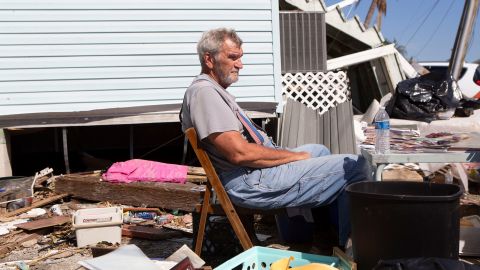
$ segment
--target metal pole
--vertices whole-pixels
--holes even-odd
[[[11,160],[10,157],[9,137],[5,130],[0,128],[0,175],[1,177],[6,176],[12,176]]]
[[[68,153],[68,144],[67,129],[66,127],[62,127],[62,132],[63,148],[64,160],[66,173],[69,174],[70,172],[70,167]]]
[[[452,76],[456,80],[458,80],[461,72],[466,55],[469,43],[471,39],[474,24],[477,16],[479,0],[466,0],[464,8],[458,30],[452,53],[449,64],[448,74]]]

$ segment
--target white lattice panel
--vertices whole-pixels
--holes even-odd
[[[338,71],[325,73],[321,72],[315,73],[311,72],[303,73],[287,73],[283,75],[282,80],[283,89],[282,90],[283,94],[292,99],[301,102],[311,109],[318,110],[321,115],[330,108],[337,106],[337,104],[345,102],[350,97],[350,93],[348,85],[348,79],[345,71]]]

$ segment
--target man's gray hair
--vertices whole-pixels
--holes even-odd
[[[224,28],[217,28],[204,32],[201,38],[197,44],[197,51],[201,65],[204,66],[205,64],[203,56],[207,53],[210,53],[214,58],[218,53],[222,45],[225,40],[229,39],[234,42],[237,46],[241,46],[243,42],[237,34],[234,29]]]

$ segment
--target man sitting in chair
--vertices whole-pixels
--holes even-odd
[[[344,189],[349,183],[369,179],[371,175],[369,165],[362,156],[344,154],[332,156],[325,146],[318,144],[310,144],[287,150],[275,146],[266,134],[258,129],[254,125],[235,101],[235,97],[226,90],[230,85],[238,80],[239,72],[243,67],[242,60],[242,41],[233,29],[220,28],[211,30],[204,33],[197,45],[197,50],[201,65],[201,74],[196,77],[185,93],[180,117],[183,131],[193,126],[196,130],[199,140],[211,159],[228,195],[234,204],[247,208],[264,209],[291,208],[295,207],[310,208],[326,205],[338,199],[339,244],[343,246],[347,241],[350,228],[346,198]]]

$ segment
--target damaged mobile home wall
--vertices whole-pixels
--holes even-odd
[[[201,72],[196,50],[196,44],[203,31],[214,28],[227,27],[235,28],[244,41],[244,65],[241,80],[230,89],[247,110],[254,111],[254,117],[272,117],[281,98],[281,82],[279,44],[278,2],[270,0],[227,1],[213,0],[204,1],[182,0],[159,1],[155,0],[128,1],[122,0],[84,0],[62,1],[0,0],[0,127],[6,131],[0,133],[0,157],[5,163],[0,169],[0,175],[11,175],[9,152],[17,151],[9,147],[9,128],[56,128],[47,141],[32,141],[33,150],[42,146],[55,147],[55,152],[62,151],[68,172],[68,148],[72,143],[67,136],[69,127],[117,126],[130,124],[130,140],[119,141],[129,147],[133,157],[133,125],[151,123],[178,122],[178,111],[186,89],[194,77]],[[95,141],[101,142],[107,135],[103,131],[95,135]],[[119,134],[109,140],[118,139]]]
[[[337,8],[327,8],[322,0],[307,1],[305,0],[285,0],[290,4],[302,10],[307,11],[325,12],[325,18],[327,33],[327,53],[329,61],[334,61],[336,58],[343,57],[341,65],[338,60],[335,66],[327,65],[328,70],[340,69],[347,69],[352,95],[353,105],[357,109],[357,113],[365,110],[374,98],[379,100],[384,95],[394,91],[397,83],[405,78],[413,76],[411,67],[403,57],[394,49],[390,53],[379,56],[373,53],[359,61],[354,54],[377,48],[384,46],[385,41],[381,33],[374,27],[366,29],[358,16],[347,20],[341,9]]]
[[[281,11],[280,15],[283,88],[283,93],[286,99],[279,129],[278,144],[284,147],[294,148],[304,144],[313,143],[320,143],[328,147],[332,153],[355,153],[355,143],[353,131],[353,125],[352,104],[348,87],[348,80],[345,71],[327,71],[327,57],[325,13],[317,12]]]
[[[214,0],[200,2],[191,0],[171,1],[144,0],[140,1],[89,0],[85,1],[18,1],[0,0],[0,93],[0,121],[18,125],[21,120],[24,125],[40,125],[48,121],[39,120],[53,114],[52,118],[109,116],[128,115],[144,112],[159,114],[156,119],[149,118],[148,122],[178,121],[177,113],[172,113],[182,101],[185,89],[200,71],[195,45],[204,30],[220,27],[231,27],[236,29],[245,42],[244,68],[240,82],[231,89],[240,102],[261,102],[270,103],[270,112],[274,112],[276,104],[280,97],[280,65],[278,51],[278,1],[254,0],[233,2]]]

